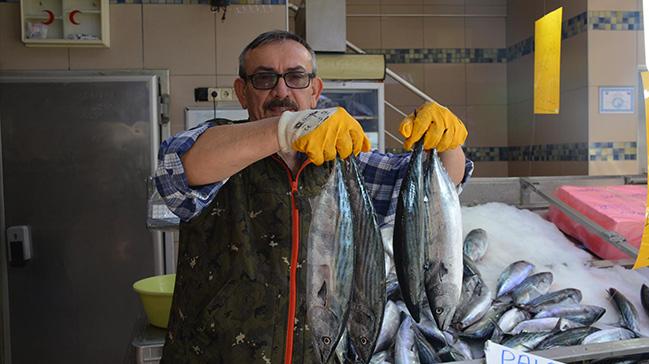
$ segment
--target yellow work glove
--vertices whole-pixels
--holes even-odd
[[[421,106],[412,114],[403,119],[400,125],[399,131],[406,139],[404,142],[404,148],[408,150],[412,149],[412,146],[424,136],[424,151],[435,148],[439,152],[456,148],[465,142],[468,133],[461,120],[448,109],[434,102],[430,102]]]
[[[320,165],[325,161],[336,159],[336,153],[345,160],[352,152],[356,155],[362,151],[370,151],[370,143],[361,126],[345,109],[338,107],[334,108],[293,112],[287,111],[282,113],[278,125],[278,139],[281,150],[285,152],[293,150],[305,153],[314,164]]]

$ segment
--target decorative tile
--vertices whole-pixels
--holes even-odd
[[[589,161],[612,161],[633,160],[637,160],[637,142],[596,142],[589,145]]]
[[[475,162],[500,161],[589,161],[589,149],[587,143],[566,143],[564,144],[552,144],[508,147],[504,146],[484,147],[463,147],[464,151],[467,158]],[[395,148],[387,151],[393,153],[404,153],[403,149]],[[631,153],[629,148],[627,152]]]
[[[566,143],[564,144],[552,144],[510,147],[506,149],[508,154],[506,160],[511,161],[588,161],[588,149],[586,143]]]
[[[623,31],[626,30],[643,30],[642,17],[641,12],[637,11],[593,11],[589,13],[589,17],[588,21],[590,26],[589,28],[593,30]]]
[[[532,36],[506,48],[426,48],[404,49],[369,49],[367,53],[382,54],[386,55],[386,63],[393,64],[428,63],[506,63],[532,53],[534,49],[534,37]],[[617,31],[621,30],[634,31],[643,29],[641,13],[637,11],[594,11],[590,12],[584,12],[563,22],[562,27],[562,39],[568,39],[589,30],[600,30]]]
[[[503,48],[473,48],[469,49],[457,48],[437,48],[433,49],[415,48],[408,49],[368,49],[366,53],[375,54],[384,54],[386,58],[386,63],[400,63],[404,64],[429,63],[505,63],[507,60],[507,50]]]
[[[507,147],[465,147],[464,150],[467,157],[468,158],[475,162],[482,161],[501,161],[506,160],[505,157],[507,153]]]

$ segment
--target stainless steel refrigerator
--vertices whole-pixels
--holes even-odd
[[[33,363],[112,363],[133,362],[131,340],[136,320],[142,316],[141,305],[131,286],[134,281],[164,271],[164,252],[161,233],[147,230],[147,179],[153,172],[160,139],[161,106],[161,77],[155,72],[105,72],[0,73],[0,101],[1,169],[0,210],[3,288],[2,295],[3,356],[14,364]],[[20,260],[21,241],[23,232],[31,235],[31,259]]]

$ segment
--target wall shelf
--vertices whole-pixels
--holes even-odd
[[[109,0],[21,0],[21,31],[22,41],[26,46],[45,47],[109,47],[110,43],[109,30]]]

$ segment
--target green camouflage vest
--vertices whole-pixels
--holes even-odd
[[[292,208],[290,171],[276,155],[259,161],[230,178],[219,191],[214,201],[192,220],[180,225],[180,242],[175,289],[169,323],[169,329],[163,354],[163,363],[284,363],[289,303],[290,271],[292,236]],[[308,200],[319,192],[333,164],[327,163],[320,168],[309,163],[298,175],[295,204],[299,212],[299,253],[296,266],[297,294],[293,344],[293,363],[311,363],[315,358],[306,320],[305,294],[306,290],[306,243],[311,213]]]

